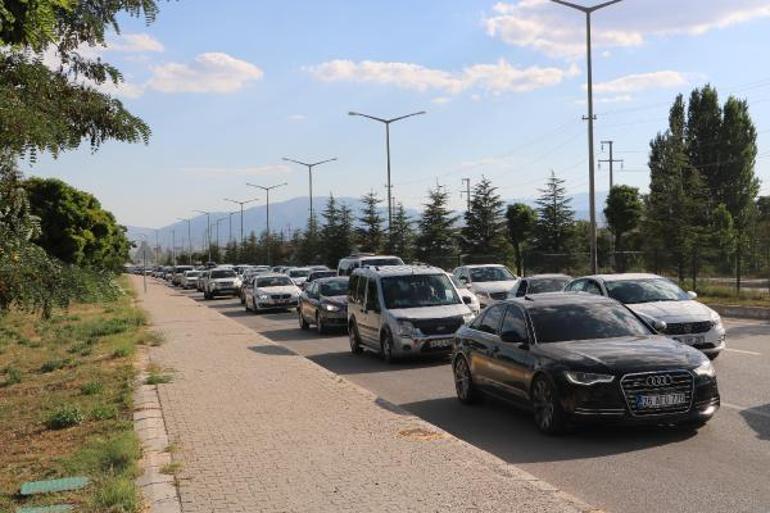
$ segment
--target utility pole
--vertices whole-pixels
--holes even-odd
[[[199,210],[194,210],[194,212],[205,214],[207,218],[207,228],[206,235],[207,233],[208,257],[208,262],[211,262],[211,229],[210,216],[210,212]]]
[[[219,253],[220,247],[220,237],[219,226],[221,222],[225,221],[229,218],[227,217],[223,217],[215,221],[216,227],[216,244],[217,250]]]
[[[232,216],[236,213],[231,211],[228,215],[229,221],[229,227],[228,242],[228,246],[233,241],[232,230]]]
[[[160,260],[159,255],[160,250],[159,241],[159,230],[155,228],[155,242],[156,240],[155,249],[155,261],[156,265],[159,265]]]
[[[171,250],[172,254],[172,260],[175,266],[177,265],[176,256],[175,232],[175,231],[176,230],[172,229],[172,246]]]
[[[270,209],[270,191],[288,185],[288,183],[285,182],[267,187],[248,183],[245,185],[263,190],[266,194],[266,217],[267,239],[267,265],[272,265],[271,256],[271,242],[272,238],[270,230],[270,219],[269,215]]]
[[[257,198],[244,201],[238,201],[226,198],[225,197],[224,201],[240,205],[240,241],[242,245],[244,241],[244,205],[247,204],[258,201]]]
[[[338,160],[337,157],[313,163],[308,163],[284,157],[283,160],[304,166],[308,168],[309,182],[309,200],[310,204],[309,209],[309,219],[313,218],[313,168],[320,165]],[[308,226],[311,224],[309,222]]]
[[[390,231],[392,224],[393,205],[392,194],[391,169],[390,138],[390,125],[395,122],[412,117],[426,114],[426,112],[422,111],[394,118],[386,119],[352,111],[348,113],[351,116],[357,116],[367,118],[384,124],[386,128],[386,145],[387,167],[387,188],[388,210],[388,231]]]
[[[465,194],[467,202],[467,211],[471,211],[471,182],[470,178],[463,178],[462,181],[465,185],[465,190],[461,190],[460,193],[461,199]]]
[[[597,233],[595,186],[594,133],[593,85],[592,68],[591,23],[591,14],[600,9],[618,3],[623,0],[611,0],[592,7],[588,7],[568,2],[564,0],[550,0],[556,3],[575,9],[584,13],[586,17],[587,67],[587,84],[588,114],[585,118],[588,122],[589,168],[589,192],[590,214],[590,250],[591,270],[592,274],[598,274]]]
[[[624,163],[624,159],[614,159],[613,155],[613,151],[614,141],[608,140],[610,141],[601,141],[601,148],[603,152],[606,144],[609,148],[609,159],[599,159],[599,167],[601,170],[601,163],[609,163],[609,183],[610,193],[614,185],[614,163],[621,163],[621,170]]]
[[[193,263],[193,249],[191,235],[191,220],[189,219],[181,218],[177,218],[178,220],[187,222],[188,228],[188,235],[189,257],[189,264],[192,265]]]

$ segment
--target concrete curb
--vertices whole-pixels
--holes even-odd
[[[770,320],[770,308],[735,305],[710,304],[706,305],[718,312],[721,316],[746,319],[765,320]]]
[[[418,417],[399,406],[375,394],[369,390],[349,380],[298,354],[293,354],[306,365],[315,369],[336,383],[352,392],[359,394],[381,407],[390,411],[409,421],[416,428],[421,428],[444,439],[473,452],[480,459],[484,462],[491,472],[506,476],[513,480],[526,482],[547,494],[551,494],[571,508],[577,513],[607,513],[603,509],[594,507],[551,484],[540,479],[512,464],[457,437],[441,428]],[[214,312],[231,322],[246,334],[257,337],[258,342],[287,349],[286,347],[244,326],[218,311]]]
[[[134,409],[133,416],[135,430],[140,440],[142,448],[142,459],[140,463],[143,473],[136,481],[137,485],[142,491],[149,513],[181,513],[181,504],[174,476],[161,473],[161,469],[172,462],[171,454],[168,450],[169,442],[162,410],[157,391],[157,386],[144,384],[148,374],[146,370],[150,361],[149,348],[141,345],[138,351],[137,366],[139,370],[134,395]]]

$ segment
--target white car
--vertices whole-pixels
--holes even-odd
[[[726,346],[725,328],[718,313],[696,300],[697,293],[684,291],[669,279],[653,274],[631,273],[588,276],[575,279],[565,287],[564,292],[584,292],[611,297],[623,303],[640,316],[648,320],[663,321],[666,325],[664,333],[675,340],[700,350],[711,359],[715,359]]]
[[[225,296],[223,295],[235,296],[240,292],[240,281],[235,271],[231,268],[215,268],[210,270],[206,279],[204,294],[204,299],[213,299],[218,296]]]
[[[463,301],[475,315],[479,314],[481,310],[479,299],[473,292],[469,290],[467,286],[461,282],[453,275],[447,273],[447,274],[455,286]]]
[[[502,265],[492,264],[484,265],[467,265],[456,268],[453,272],[454,276],[478,297],[482,309],[496,302],[507,299],[509,291],[513,288],[516,283],[517,277],[506,267]]]
[[[189,289],[196,288],[199,277],[201,273],[200,271],[191,270],[185,272],[180,281],[180,286],[185,289]]]
[[[298,287],[302,287],[303,284],[307,279],[309,275],[313,269],[309,267],[297,267],[289,269],[286,273]]]
[[[300,290],[286,274],[257,274],[244,286],[244,304],[247,311],[252,310],[256,313],[268,310],[285,309],[295,309],[299,302]]]

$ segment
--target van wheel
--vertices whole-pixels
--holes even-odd
[[[382,336],[381,345],[381,355],[385,363],[390,364],[395,363],[395,358],[393,354],[393,341],[392,336],[388,331]]]
[[[354,320],[350,324],[348,332],[349,332],[349,341],[351,352],[354,354],[362,354],[363,350],[357,326]]]

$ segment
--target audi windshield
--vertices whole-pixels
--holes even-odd
[[[654,279],[619,281],[610,281],[606,282],[607,291],[609,296],[625,304],[633,304],[653,302],[672,301],[680,301],[689,299],[688,295],[679,287],[669,280],[661,278]]]
[[[382,278],[381,282],[384,300],[387,309],[413,308],[448,305],[462,303],[451,282],[445,274],[439,275],[414,275]]]
[[[549,343],[569,341],[591,340],[622,337],[632,337],[647,336],[652,333],[637,317],[626,308],[618,304],[568,304],[566,305],[554,305],[534,306],[528,310],[530,315],[536,338],[537,343]]]

